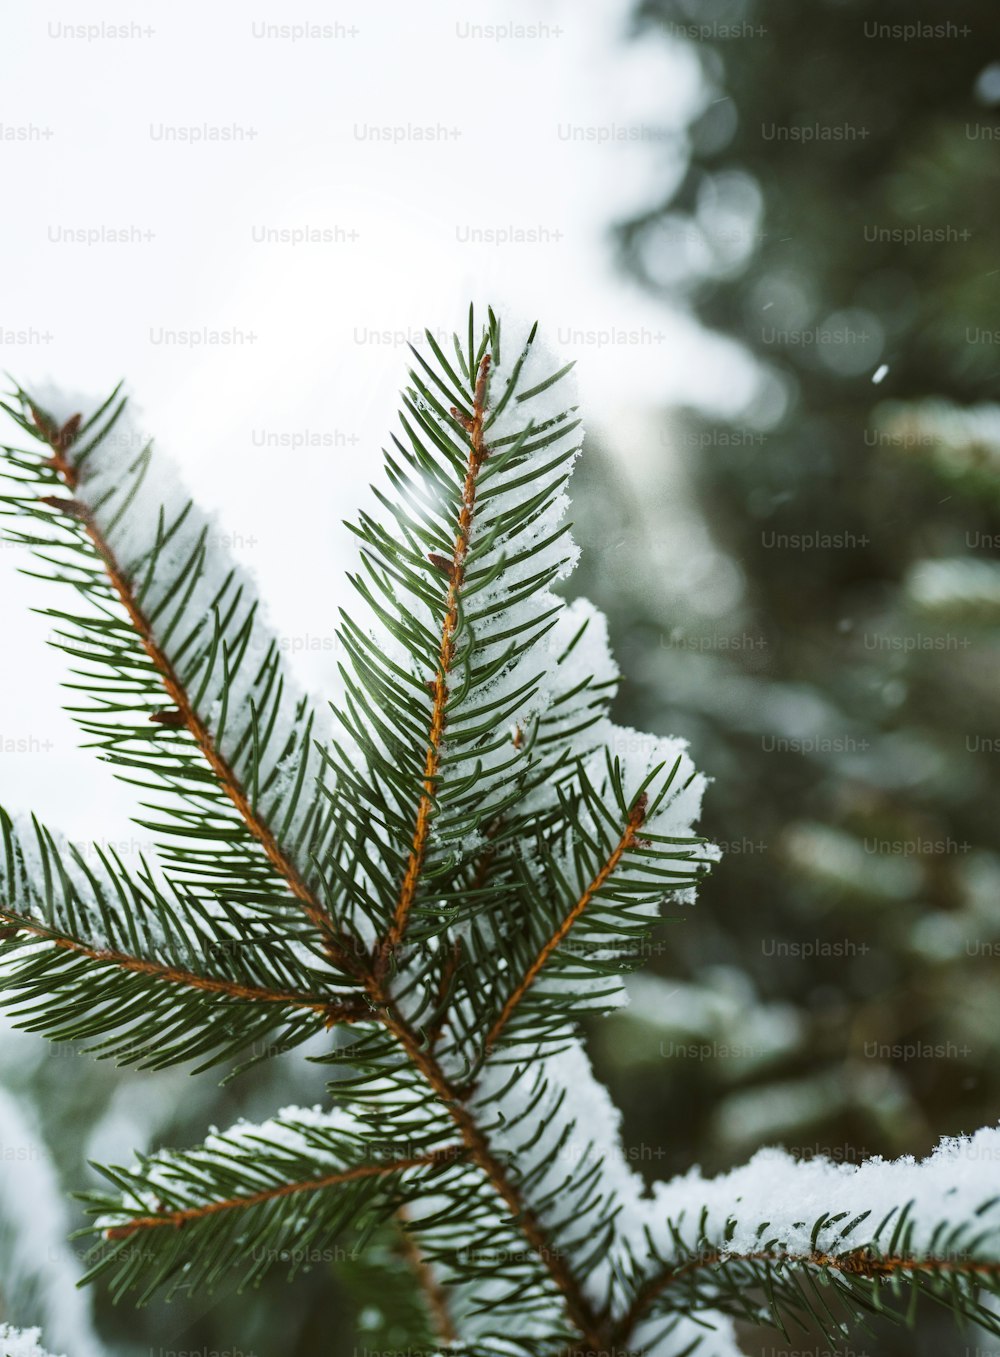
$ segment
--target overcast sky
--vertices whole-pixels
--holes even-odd
[[[6,204],[0,364],[26,385],[46,379],[98,397],[125,375],[158,446],[177,460],[195,497],[217,512],[236,552],[257,574],[274,620],[307,683],[322,685],[350,541],[341,524],[376,473],[406,361],[405,339],[426,325],[451,331],[472,298],[537,316],[556,344],[577,359],[588,423],[608,435],[625,472],[642,450],[615,430],[635,429],[634,412],[678,401],[735,407],[749,391],[749,373],[679,314],[672,314],[615,273],[607,236],[611,222],[664,195],[683,164],[683,125],[703,97],[694,60],[681,47],[627,40],[628,5],[615,0],[575,4],[482,3],[462,10],[399,3],[262,10],[231,2],[38,7],[25,1],[8,8],[0,90],[0,143]],[[0,805],[33,808],[71,835],[131,843],[130,796],[79,745],[78,731],[60,711],[63,658],[43,644],[47,625],[28,609],[56,600],[52,589],[16,574],[28,559],[9,545],[0,550],[0,621],[7,657],[0,686]],[[323,449],[274,447],[284,436],[322,435]]]

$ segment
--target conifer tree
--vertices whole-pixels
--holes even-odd
[[[627,1022],[628,1039],[646,1044],[648,1068],[659,1068],[658,1040],[715,1042],[710,1058],[670,1062],[651,1108],[624,1108],[643,1127],[681,1098],[690,1114],[671,1149],[670,1169],[703,1155],[725,1168],[772,1139],[845,1158],[928,1149],[938,1135],[994,1122],[1000,1097],[996,956],[1000,954],[999,784],[990,754],[1000,748],[995,629],[1000,521],[996,494],[994,298],[985,286],[997,233],[982,186],[993,169],[998,126],[995,71],[982,52],[1000,37],[1000,9],[974,0],[954,19],[917,0],[901,29],[875,0],[789,6],[778,0],[637,0],[634,27],[649,42],[681,40],[705,81],[685,142],[688,164],[659,173],[643,208],[620,228],[621,261],[640,284],[690,311],[718,342],[737,346],[762,379],[742,412],[670,409],[648,438],[659,463],[644,470],[640,496],[652,511],[643,532],[630,505],[615,592],[608,571],[576,581],[614,620],[613,640],[630,679],[623,715],[632,724],[685,733],[715,780],[701,828],[729,849],[702,894],[699,927],[668,930],[659,961],[673,995],[665,1024]],[[920,1352],[963,1351],[947,1314],[921,1316]],[[623,557],[635,541],[672,590],[633,590]],[[880,1329],[878,1357],[914,1357],[912,1336]],[[574,513],[588,565],[583,486],[574,481]],[[856,129],[839,142],[804,140],[835,127]],[[632,1047],[631,1088],[644,1072]],[[699,581],[679,597],[677,577]]]
[[[68,586],[47,613],[70,664],[79,726],[141,798],[141,819],[158,851],[133,871],[111,850],[85,854],[34,818],[0,813],[0,995],[20,1026],[55,1041],[90,1041],[95,1055],[154,1070],[187,1063],[229,1074],[318,1037],[316,1106],[283,1108],[265,1123],[211,1132],[197,1149],[139,1154],[131,1165],[104,1167],[107,1189],[84,1194],[93,1218],[90,1278],[137,1302],[253,1284],[274,1267],[291,1275],[350,1239],[353,1286],[378,1299],[380,1346],[474,1354],[636,1353],[725,1357],[738,1352],[733,1320],[819,1326],[832,1338],[869,1311],[908,1317],[921,1294],[1000,1333],[992,1302],[1000,1288],[999,1132],[944,1142],[929,1160],[838,1166],[763,1150],[743,1169],[706,1181],[696,1169],[647,1193],[622,1152],[618,1117],[588,1065],[578,1023],[622,1003],[622,981],[664,908],[685,908],[716,851],[693,831],[704,786],[682,743],[617,727],[608,714],[617,679],[600,614],[552,592],[576,561],[564,512],[581,429],[568,373],[529,331],[511,334],[493,313],[478,327],[473,312],[448,351],[431,336],[415,354],[382,484],[357,522],[359,615],[341,614],[342,685],[324,707],[296,689],[248,581],[150,446],[137,451],[120,391],[90,413],[52,392],[17,392],[6,408],[29,446],[4,449],[13,537],[35,550],[43,578]],[[5,1357],[38,1353],[38,1335],[1,1331]]]

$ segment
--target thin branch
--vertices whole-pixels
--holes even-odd
[[[506,1001],[501,1012],[493,1024],[486,1038],[486,1050],[491,1050],[507,1026],[515,1011],[552,956],[596,895],[613,875],[625,853],[633,847],[645,819],[647,799],[644,793],[638,799],[630,814],[621,838],[603,865],[555,930],[542,946],[522,979]]]
[[[567,1314],[587,1342],[594,1348],[601,1348],[601,1321],[563,1255],[552,1247],[544,1228],[501,1162],[494,1154],[487,1139],[463,1101],[461,1091],[449,1080],[434,1055],[426,1048],[404,1019],[390,1008],[385,1008],[384,1020],[451,1116],[473,1161],[489,1180],[528,1242],[543,1263],[561,1294]]]
[[[412,1168],[431,1167],[450,1162],[460,1154],[460,1147],[451,1146],[420,1156],[415,1156],[381,1165],[364,1165],[334,1173],[321,1178],[285,1184],[242,1197],[235,1197],[195,1207],[136,1218],[126,1225],[111,1227],[104,1233],[108,1240],[126,1239],[139,1231],[167,1226],[181,1228],[191,1222],[227,1211],[244,1209],[300,1193],[308,1193],[346,1183],[374,1177],[388,1176]]]
[[[157,642],[151,626],[140,607],[130,583],[99,528],[89,507],[78,500],[66,501],[48,499],[49,503],[78,516],[145,650],[155,666],[166,691],[178,713],[176,721],[186,727],[249,830],[323,938],[327,952],[340,968],[359,978],[364,968],[349,941],[339,933],[328,913],[276,839],[273,831],[253,806],[235,773],[219,750],[166,653]],[[75,416],[60,430],[55,430],[34,406],[30,407],[37,426],[52,448],[51,466],[75,495],[79,479],[78,472],[65,455],[78,430],[79,416]]]
[[[456,535],[451,560],[442,559],[442,567],[449,578],[437,669],[431,684],[433,696],[430,727],[423,774],[423,788],[418,806],[412,844],[391,927],[379,953],[378,968],[380,975],[384,972],[394,951],[402,940],[418,889],[429,839],[446,719],[445,712],[449,694],[447,680],[454,661],[460,597],[475,508],[477,477],[489,451],[484,442],[484,423],[491,356],[488,352],[483,356],[477,375],[471,419],[452,409],[452,415],[463,424],[469,436],[469,456]]]
[[[450,1346],[459,1342],[459,1334],[452,1319],[445,1289],[438,1281],[430,1265],[424,1256],[413,1234],[406,1228],[409,1218],[405,1208],[400,1208],[396,1213],[401,1225],[401,1243],[403,1252],[424,1297],[432,1327],[437,1339],[444,1344]]]
[[[51,943],[57,948],[84,956],[96,962],[113,965],[129,972],[149,976],[170,983],[246,1001],[280,1004],[315,1011],[323,1016],[328,1027],[341,1022],[350,1023],[373,1018],[366,1004],[332,1002],[296,991],[279,991],[244,985],[216,977],[203,976],[184,969],[132,956],[114,949],[97,948],[62,935],[44,926],[26,922],[20,917],[0,908],[0,918],[9,922],[11,933],[25,932]]]
[[[989,1260],[924,1258],[901,1256],[879,1257],[863,1247],[840,1255],[815,1252],[802,1254],[766,1251],[737,1254],[715,1250],[710,1250],[683,1263],[671,1266],[645,1281],[636,1294],[627,1312],[614,1328],[613,1343],[626,1342],[636,1327],[646,1316],[652,1303],[675,1283],[702,1269],[715,1267],[721,1264],[758,1262],[780,1266],[811,1266],[862,1279],[882,1280],[903,1272],[920,1273],[946,1273],[964,1275],[1000,1277],[1000,1261]]]
[[[472,878],[468,888],[469,893],[474,893],[484,888],[489,881],[498,850],[496,841],[496,837],[503,826],[502,814],[486,826],[484,832],[486,846],[476,862]]]
[[[463,948],[461,937],[457,937],[452,945],[449,955],[443,966],[437,988],[434,1010],[435,1017],[427,1027],[426,1036],[428,1046],[432,1049],[437,1045],[448,1023],[450,1012],[448,1005],[454,980],[462,961]]]

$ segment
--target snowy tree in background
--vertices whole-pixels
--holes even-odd
[[[991,1301],[1000,1289],[1000,1132],[945,1142],[929,1160],[837,1166],[763,1150],[744,1168],[708,1181],[697,1171],[647,1192],[621,1146],[618,1116],[593,1076],[577,1029],[581,1017],[613,1011],[663,905],[684,906],[716,852],[693,832],[704,786],[681,743],[614,726],[608,714],[617,679],[600,614],[550,591],[574,566],[564,493],[581,435],[567,373],[528,332],[511,335],[493,315],[478,329],[470,309],[468,329],[446,353],[430,334],[411,371],[377,509],[359,516],[361,619],[341,618],[342,686],[328,712],[296,689],[246,579],[149,446],[137,451],[118,392],[86,419],[57,394],[17,392],[8,413],[41,447],[6,450],[10,512],[31,521],[11,535],[36,550],[44,575],[69,587],[49,616],[72,665],[80,727],[140,794],[158,856],[131,872],[112,850],[85,854],[31,818],[0,818],[0,986],[18,1025],[58,1041],[92,1041],[95,1054],[151,1070],[189,1062],[236,1071],[321,1036],[316,1104],[210,1134],[198,1149],[160,1152],[104,1171],[109,1189],[86,1194],[94,1219],[89,1275],[141,1303],[160,1291],[184,1297],[330,1261],[349,1244],[352,1285],[371,1298],[364,1336],[374,1348],[493,1354],[738,1354],[733,1319],[818,1326],[834,1340],[865,1311],[908,1316],[921,1293],[1000,1334]],[[0,1329],[0,1354],[36,1354],[39,1337]]]

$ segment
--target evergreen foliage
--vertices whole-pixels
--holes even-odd
[[[693,1173],[646,1194],[621,1148],[617,1114],[591,1072],[577,1024],[614,1009],[664,905],[683,907],[717,852],[693,831],[704,786],[682,744],[615,726],[608,713],[616,682],[601,615],[552,591],[575,564],[564,493],[581,435],[569,374],[529,332],[511,334],[493,313],[478,327],[473,312],[447,353],[431,336],[414,358],[375,507],[359,516],[358,615],[341,617],[342,686],[324,710],[298,691],[246,579],[151,447],[134,448],[120,391],[85,418],[56,394],[18,392],[6,408],[29,446],[4,449],[12,538],[33,548],[44,580],[66,586],[48,614],[71,666],[74,712],[86,737],[143,796],[141,819],[158,851],[132,871],[112,852],[83,853],[33,819],[0,818],[0,991],[19,1024],[58,1042],[88,1040],[95,1054],[150,1068],[221,1065],[229,1074],[313,1038],[320,1105],[210,1134],[197,1149],[160,1152],[102,1170],[109,1188],[87,1194],[94,1245],[88,1274],[133,1300],[253,1283],[274,1267],[291,1274],[349,1240],[354,1285],[379,1297],[384,1339],[428,1352],[540,1354],[623,1351],[713,1357],[736,1353],[732,1317],[818,1323],[834,1339],[848,1318],[870,1309],[906,1316],[921,1294],[1000,1332],[989,1302],[1000,1287],[1000,1199],[977,1170],[1000,1152],[996,1131],[944,1147],[924,1165],[798,1166],[778,1151],[714,1182]]]

